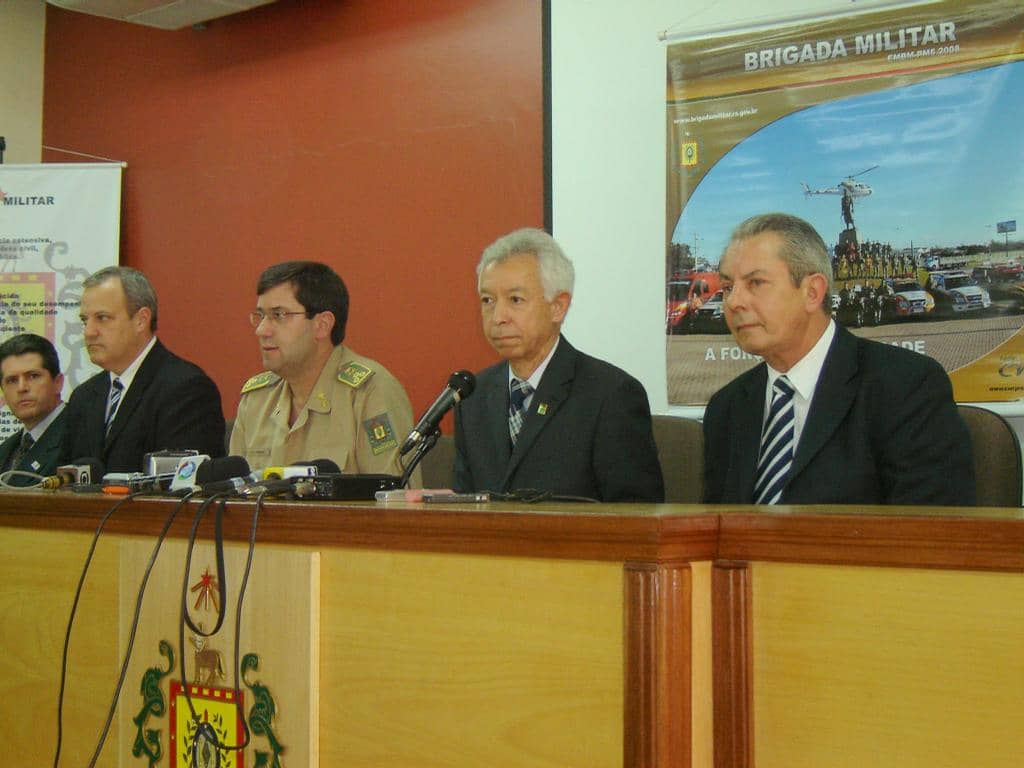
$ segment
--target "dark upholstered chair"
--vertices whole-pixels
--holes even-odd
[[[1014,430],[1002,416],[986,409],[974,406],[958,405],[958,411],[969,429],[973,451],[977,504],[983,506],[1020,507],[1022,491],[1022,470],[1020,445]]]
[[[422,473],[423,487],[430,489],[438,489],[451,488],[453,484],[453,470],[455,454],[454,436],[450,435],[442,435],[433,449],[424,456],[419,466]]]
[[[701,503],[703,495],[703,474],[704,470],[702,425],[694,419],[667,415],[656,415],[652,417],[654,437],[663,474],[667,503]]]
[[[654,435],[665,483],[666,501],[670,503],[701,503],[703,488],[703,437],[700,423],[694,420],[680,417],[657,415],[652,418]],[[443,435],[434,448],[423,459],[420,465],[425,488],[448,488],[452,486],[455,449],[453,436]]]

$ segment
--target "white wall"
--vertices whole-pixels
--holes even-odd
[[[7,150],[4,154],[4,164],[39,163],[41,158],[44,56],[45,0],[0,0],[0,135],[6,138]]]
[[[675,36],[706,29],[801,15],[825,14],[851,8],[848,0],[772,0],[766,3],[732,0],[696,3],[683,0],[645,0],[628,4],[615,0],[552,0],[552,186],[554,234],[576,265],[577,281],[573,304],[564,328],[573,344],[623,367],[644,382],[654,412],[692,414],[695,410],[667,404],[664,320],[666,43],[657,38],[664,29]]]

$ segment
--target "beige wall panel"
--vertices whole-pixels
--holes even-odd
[[[842,767],[905,768],[1001,768],[1019,763],[1024,751],[1024,574],[767,564],[754,565],[753,631],[754,641],[755,756],[758,768]]]
[[[623,576],[620,564],[505,558],[331,550],[323,552],[321,751],[323,765],[368,766],[546,766],[599,768],[622,765],[623,695]]]
[[[5,528],[0,539],[0,711],[6,764],[14,766],[52,765],[57,731],[57,703],[64,636],[76,586],[92,537],[82,534],[53,535],[49,532]],[[117,544],[109,539],[98,547],[79,606],[70,646],[63,724],[62,764],[86,764],[93,752],[112,696],[117,660],[117,642],[113,631],[117,624]],[[115,765],[105,759],[100,766]]]
[[[0,136],[5,136],[8,149],[4,154],[4,163],[39,163],[41,158],[44,57],[45,11],[45,0],[1,0],[0,5]]]

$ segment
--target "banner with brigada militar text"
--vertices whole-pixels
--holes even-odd
[[[682,40],[667,47],[667,165],[666,310],[668,397],[672,404],[703,404],[719,388],[758,362],[734,344],[723,319],[718,262],[733,227],[752,215],[782,210],[814,224],[830,249],[836,279],[830,305],[835,319],[857,334],[933,356],[949,372],[959,401],[1020,400],[1024,394],[1024,239],[1016,236],[1016,221],[1024,218],[1024,5],[1018,0],[957,0],[851,13],[826,18]]]

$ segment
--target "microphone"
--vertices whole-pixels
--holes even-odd
[[[335,461],[325,458],[320,458],[309,461],[296,462],[296,466],[312,466],[316,468],[316,474],[320,475],[327,474],[340,474],[341,470]]]
[[[317,463],[322,462],[337,469],[336,463],[326,459],[313,462],[300,462],[292,465],[268,467],[253,474],[260,474],[260,478],[238,488],[237,493],[242,496],[252,496],[267,493],[272,495],[289,491],[299,482],[317,476],[318,472]]]
[[[184,494],[197,492],[199,488],[196,478],[198,472],[202,465],[211,460],[210,454],[194,454],[180,457],[176,470],[172,475],[172,478],[166,490],[173,494]]]
[[[250,466],[243,456],[231,455],[225,457],[213,459],[200,465],[196,474],[196,481],[202,495],[211,495],[219,493],[234,492],[244,485],[262,479],[262,471],[250,472]]]
[[[289,465],[267,467],[261,470],[261,476],[263,480],[270,480],[289,479],[299,477],[309,477],[317,474],[319,470],[317,465],[313,462],[296,462]],[[335,467],[338,466],[328,460],[316,460],[319,461],[326,461]]]
[[[463,370],[452,373],[448,380],[446,387],[424,414],[406,439],[400,449],[400,455],[405,455],[422,442],[429,435],[436,431],[441,420],[444,416],[454,405],[473,393],[475,386],[475,377],[470,371]]]
[[[169,490],[177,475],[176,471],[168,473],[157,473],[147,475],[143,474],[136,477],[129,477],[127,484],[130,492],[144,491],[150,493],[163,493]]]
[[[91,484],[94,478],[99,478],[103,473],[103,466],[96,458],[86,457],[77,459],[73,464],[59,466],[55,469],[56,474],[45,478],[40,484],[39,488],[52,490],[75,484]]]
[[[176,465],[175,471],[167,472],[158,472],[149,474],[141,472],[113,472],[105,474],[102,479],[104,486],[118,486],[127,488],[128,492],[163,493],[169,492],[173,495],[197,489],[195,478],[197,470],[205,462],[210,460],[210,455],[189,453],[174,458]]]
[[[236,493],[240,495],[255,495],[259,493],[280,489],[287,490],[298,480],[316,475],[318,471],[337,470],[337,464],[324,458],[309,462],[298,462],[292,465],[267,467],[250,471],[249,463],[241,456],[228,456],[204,462],[196,472],[196,482],[202,494],[209,495],[220,493]]]

